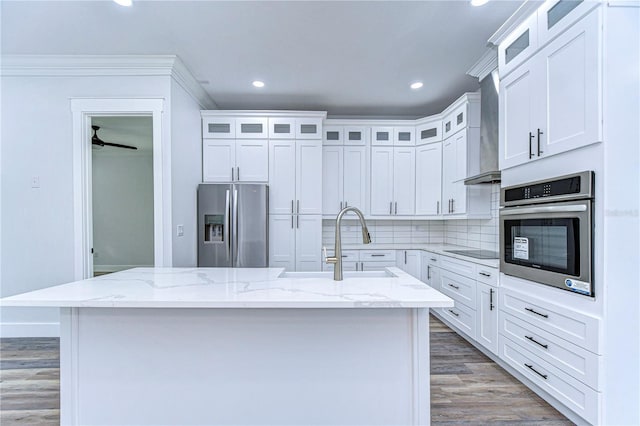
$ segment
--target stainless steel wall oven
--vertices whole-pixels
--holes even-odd
[[[593,273],[592,222],[594,175],[590,170],[579,173],[505,188],[501,188],[500,231],[500,268],[503,273],[539,283],[552,286],[594,298]]]

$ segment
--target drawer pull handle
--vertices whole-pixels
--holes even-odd
[[[525,310],[542,317],[546,318],[550,317],[546,314],[543,314],[536,311],[530,308],[525,308]]]
[[[371,257],[384,257],[387,255],[383,254],[371,254]]]
[[[494,290],[492,289],[490,289],[490,306],[490,310],[491,312],[494,308],[493,297]]]
[[[528,364],[525,363],[524,365],[531,370],[546,380],[548,376],[541,373],[536,370],[532,365]]]
[[[449,286],[457,290],[459,290],[459,286],[454,285],[449,283],[448,286]]]
[[[479,272],[480,275],[487,277],[491,277],[491,274],[484,272]]]
[[[434,262],[438,260],[435,258],[430,258],[430,260]]]
[[[449,310],[449,312],[457,317],[459,317],[459,314],[452,310]]]
[[[525,334],[525,338],[538,345],[546,349],[548,349],[548,345],[547,344],[543,344],[539,342],[532,337],[530,336],[526,336]]]
[[[347,256],[349,255],[343,255],[340,257],[345,258],[349,257]]]

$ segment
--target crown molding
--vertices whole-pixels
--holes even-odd
[[[198,82],[181,60],[175,55],[3,55],[0,75],[22,77],[28,76],[45,77],[90,76],[167,76],[172,78],[182,87],[200,104],[201,108],[216,108],[215,104],[211,98]]]
[[[285,110],[201,110],[201,117],[249,117],[298,117],[296,118],[303,117],[327,119],[327,111],[307,111]]]
[[[497,46],[520,25],[534,13],[541,5],[544,2],[540,0],[526,0],[489,39],[488,42],[491,45]]]
[[[481,81],[494,70],[498,67],[498,56],[497,49],[494,45],[494,47],[488,47],[483,55],[466,73],[466,74],[477,78]]]

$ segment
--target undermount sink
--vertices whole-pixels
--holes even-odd
[[[343,274],[345,279],[352,278],[382,278],[397,277],[393,273],[386,271],[345,271]],[[329,271],[322,272],[284,272],[278,276],[280,278],[320,278],[333,279],[333,272]]]

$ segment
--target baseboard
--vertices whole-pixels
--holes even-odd
[[[60,337],[60,324],[56,322],[57,323],[0,323],[0,337],[4,338],[21,337]]]

